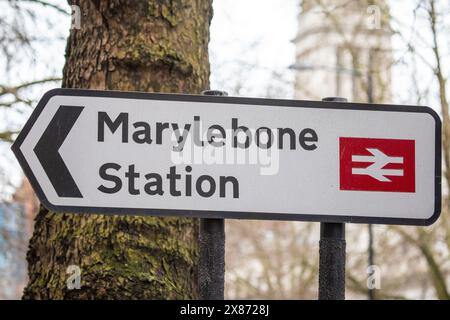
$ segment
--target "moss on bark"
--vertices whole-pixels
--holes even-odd
[[[197,298],[197,221],[193,219],[125,216],[86,215],[53,213],[41,208],[36,220],[35,229],[27,256],[30,279],[23,298],[54,299],[156,299]],[[197,93],[208,88],[209,70],[208,54],[209,26],[212,15],[211,0],[158,0],[154,1],[132,0],[92,0],[88,1],[69,1],[81,8],[81,30],[72,30],[67,43],[63,87],[156,92]],[[68,290],[66,282],[69,276],[66,272],[68,265],[78,265],[81,269],[81,290]]]

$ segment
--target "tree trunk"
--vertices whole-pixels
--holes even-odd
[[[197,245],[198,223],[195,219],[66,214],[49,212],[43,207],[37,215],[35,229],[27,256],[30,280],[24,292],[24,299],[158,299],[197,298]],[[212,0],[82,0],[69,3],[79,6],[81,11],[81,30],[72,30],[67,45],[63,87],[157,92],[196,93],[208,88],[209,70],[208,54],[209,26],[212,15]],[[71,264],[80,267],[81,288],[71,290],[66,283],[74,282],[74,269],[67,269]]]

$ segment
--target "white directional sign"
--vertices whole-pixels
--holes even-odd
[[[56,89],[45,94],[14,144],[13,150],[42,202],[49,210],[67,212],[170,215],[201,217],[241,218],[428,225],[434,222],[440,214],[441,177],[440,120],[434,111],[427,107],[358,104],[342,102],[319,102],[185,95],[179,95],[61,89]]]

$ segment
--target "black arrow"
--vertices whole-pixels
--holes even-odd
[[[36,155],[54,188],[59,197],[83,198],[80,191],[62,158],[59,152],[61,146],[77,120],[84,107],[78,106],[60,106],[38,142],[34,149]]]

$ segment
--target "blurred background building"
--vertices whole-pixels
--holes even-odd
[[[18,188],[11,201],[4,201],[0,203],[0,299],[17,299],[21,297],[23,288],[28,280],[27,271],[27,267],[25,260],[29,240],[33,232],[34,218],[38,211],[39,203],[34,193],[28,180],[24,178],[22,185]]]
[[[295,75],[295,97],[299,99],[308,99],[319,100],[324,97],[331,96],[345,97],[354,102],[365,102],[369,100],[379,102],[390,102],[391,67],[393,62],[391,42],[392,33],[389,21],[389,12],[387,4],[384,0],[365,0],[359,1],[337,0],[303,0],[301,4],[301,9],[298,19],[298,33],[293,41],[296,48],[295,64],[291,68],[297,71]]]

